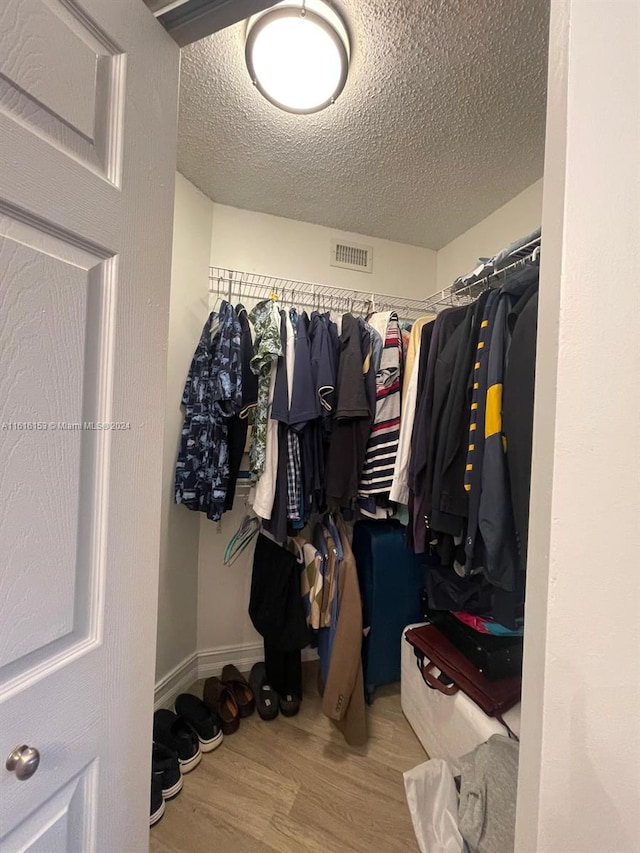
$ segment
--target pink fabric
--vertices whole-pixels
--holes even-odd
[[[471,627],[477,631],[484,634],[488,634],[492,633],[486,628],[486,623],[494,620],[492,620],[463,612],[454,612],[454,616],[463,623]]]

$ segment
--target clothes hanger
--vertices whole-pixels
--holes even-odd
[[[240,555],[249,545],[260,529],[261,523],[259,519],[255,515],[247,514],[242,520],[238,529],[231,538],[225,549],[223,560],[224,565],[233,565]]]

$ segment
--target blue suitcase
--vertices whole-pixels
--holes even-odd
[[[365,634],[363,645],[364,678],[367,702],[372,703],[376,686],[401,680],[401,637],[404,626],[421,620],[421,603],[420,594],[424,584],[423,556],[413,554],[405,545],[405,529],[397,520],[384,521],[359,521],[354,525],[353,540],[353,552],[356,560],[363,607],[363,623]]]

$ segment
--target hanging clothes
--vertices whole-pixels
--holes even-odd
[[[520,572],[525,573],[528,541],[529,496],[530,492],[534,397],[536,356],[538,292],[532,287],[513,309],[508,318],[512,335],[508,364],[505,371],[503,405],[503,422],[518,550]]]
[[[467,442],[471,396],[471,375],[476,352],[480,324],[488,291],[468,307],[465,318],[451,338],[441,358],[441,377],[447,389],[440,424],[435,430],[433,474],[431,484],[430,528],[453,537],[461,544],[468,511],[468,494],[464,488],[464,476],[468,447]]]
[[[373,416],[366,393],[364,365],[361,346],[360,328],[357,319],[350,314],[346,314],[343,318],[340,342],[341,346],[337,385],[337,404],[326,464],[326,487],[327,501],[334,506],[349,506],[357,494],[363,464]]]
[[[224,511],[230,474],[230,460],[228,438],[228,420],[240,411],[242,402],[241,343],[241,326],[233,307],[223,300],[219,314],[212,312],[204,326],[190,366],[182,397],[185,414],[176,466],[175,485],[175,501],[190,509],[205,512],[210,520],[219,520]]]
[[[241,364],[242,388],[242,398],[240,411],[229,419],[228,432],[230,473],[225,503],[225,512],[232,509],[235,496],[236,485],[245,449],[247,438],[248,427],[253,418],[253,411],[257,402],[257,377],[251,369],[251,363],[254,353],[254,348],[251,327],[246,308],[241,304],[237,304],[236,311],[241,328],[240,360]]]
[[[255,330],[254,356],[251,361],[251,368],[258,381],[258,390],[254,416],[250,453],[250,470],[253,483],[259,479],[265,469],[270,403],[273,398],[275,378],[275,369],[277,358],[283,353],[280,335],[280,322],[277,310],[272,300],[266,300],[257,304],[249,316]],[[272,385],[272,373],[274,382]]]
[[[420,344],[422,336],[422,330],[424,326],[435,321],[437,315],[433,314],[429,314],[417,319],[412,325],[406,350],[404,369],[405,382],[403,383],[402,408],[404,413],[409,380],[413,374],[414,367],[419,361]]]
[[[479,528],[484,544],[483,572],[491,583],[509,592],[515,592],[519,580],[518,555],[502,419],[502,406],[504,373],[511,340],[511,332],[507,321],[511,311],[523,297],[527,298],[527,290],[532,287],[537,290],[537,269],[530,269],[528,274],[511,281],[501,289],[492,332],[487,365],[487,387],[484,430],[485,434],[485,446],[481,477],[481,489],[479,509]]]
[[[264,520],[270,520],[276,493],[279,468],[279,442],[278,423],[271,416],[276,384],[278,360],[284,353],[280,329],[281,319],[277,305],[272,299],[259,305],[252,312],[256,329],[256,353],[252,362],[252,369],[258,374],[258,397],[250,450],[253,454],[254,465],[250,472],[255,476],[262,459],[262,471],[257,476],[257,484],[250,499],[255,513]]]
[[[384,342],[379,368],[376,374],[376,400],[373,424],[367,445],[358,494],[365,496],[387,494],[391,491],[395,461],[397,455],[400,433],[401,400],[403,365],[403,351],[402,334],[397,314],[391,312],[387,314],[374,314],[368,322],[381,335]]]
[[[289,431],[288,424],[292,382],[289,377],[293,370],[294,352],[293,327],[286,311],[279,310],[282,353],[277,362],[273,399],[270,415],[271,421],[277,422],[277,459],[275,485],[270,507],[264,507],[263,512],[270,511],[268,520],[260,511],[259,515],[265,519],[264,526],[279,543],[287,540],[288,469],[289,463],[288,442],[287,438]],[[254,504],[254,511],[260,500],[259,490],[261,481],[259,481]],[[271,422],[269,428],[274,429]]]
[[[337,531],[343,553],[338,580],[337,623],[330,664],[322,701],[322,710],[336,725],[349,745],[360,746],[367,742],[367,726],[362,659],[362,604],[355,560],[343,519],[338,515],[336,521]]]
[[[412,438],[412,454],[409,472],[410,500],[412,516],[414,549],[416,553],[425,553],[427,546],[427,528],[425,522],[429,515],[431,499],[431,483],[435,438],[432,432],[436,371],[438,360],[449,339],[466,314],[466,308],[451,308],[440,313],[433,326],[424,377],[424,386],[419,398],[419,408],[416,414],[414,434]]]

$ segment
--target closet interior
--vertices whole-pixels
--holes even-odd
[[[251,78],[257,71],[248,59],[263,19],[240,22],[184,49],[174,235],[164,456],[156,699],[158,759],[174,750],[188,776],[152,813],[151,851],[203,851],[216,833],[229,851],[360,851],[511,850],[514,844],[539,280],[548,3],[538,0],[526,12],[500,0],[483,0],[475,11],[452,5],[345,1],[340,4],[297,3],[299,14],[320,15],[325,4],[346,54],[346,72],[328,106],[312,112],[287,107]],[[480,790],[490,792],[479,813],[473,802]],[[528,38],[524,56],[517,49],[519,35]],[[273,4],[282,15],[296,5]]]

